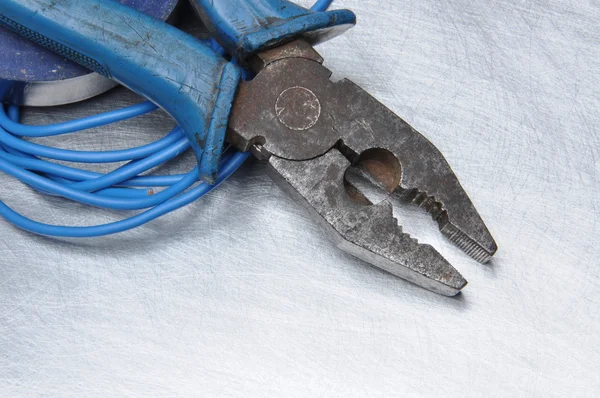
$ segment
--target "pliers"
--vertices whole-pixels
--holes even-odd
[[[349,170],[357,170],[389,194],[390,199],[412,202],[426,209],[437,222],[443,235],[476,260],[486,263],[497,250],[496,243],[442,154],[430,141],[366,92],[347,79],[335,82],[313,45],[338,35],[355,24],[355,15],[348,9],[314,13],[286,0],[190,0],[212,35],[231,57],[231,62],[192,36],[112,0],[3,0],[0,6],[0,23],[50,49],[128,87],[162,107],[176,120],[189,138],[199,165],[199,179],[213,183],[225,141],[241,151],[250,151],[258,158],[267,162],[272,176],[304,205],[326,229],[340,248],[380,268],[432,291],[449,296],[457,294],[467,283],[460,273],[429,245],[419,243],[404,232],[393,215],[391,201],[373,204],[347,176]],[[243,67],[252,70],[255,75],[251,81],[241,81]]]

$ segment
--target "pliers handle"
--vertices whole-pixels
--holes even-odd
[[[112,0],[1,0],[0,5],[0,24],[82,65],[122,84],[160,106],[174,118],[187,135],[198,161],[200,178],[209,183],[214,183],[226,133],[228,118],[241,74],[241,68],[223,58],[198,40],[171,26]],[[232,0],[219,2],[194,0],[195,7],[223,46],[242,63],[249,54],[298,36],[305,35],[321,40],[330,36],[334,26],[351,26],[355,15],[348,11],[337,11],[333,14],[313,13],[284,0]]]
[[[356,16],[349,10],[337,10],[325,12],[317,12],[305,9],[289,1],[281,0],[232,0],[224,1],[202,0],[190,0],[214,38],[233,56],[242,64],[252,55],[271,47],[276,47],[294,39],[301,38],[314,45],[340,34],[356,23]]]

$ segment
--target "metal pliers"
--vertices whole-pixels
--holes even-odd
[[[442,233],[473,258],[484,263],[497,251],[496,244],[444,157],[431,142],[350,80],[330,81],[331,72],[322,65],[323,59],[311,46],[343,32],[355,23],[355,15],[347,10],[312,12],[285,0],[190,0],[213,36],[236,62],[230,62],[196,39],[175,28],[111,0],[3,0],[0,6],[1,24],[107,77],[114,79],[154,102],[172,115],[188,136],[199,163],[199,178],[210,183],[214,181],[224,141],[267,162],[274,177],[309,209],[342,249],[378,267],[437,293],[454,296],[467,284],[466,280],[431,246],[419,243],[404,233],[392,213],[392,205],[388,200],[374,205],[345,175],[352,166],[391,194],[389,198],[412,202],[426,209],[438,223]],[[256,75],[251,81],[241,81],[242,67],[251,68]]]

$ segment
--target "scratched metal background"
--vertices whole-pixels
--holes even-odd
[[[423,213],[401,207],[396,211],[409,232],[439,249],[471,282],[460,296],[450,300],[398,280],[336,250],[303,210],[264,176],[262,165],[251,161],[232,179],[204,200],[128,234],[86,241],[54,240],[30,235],[0,221],[0,396],[147,396],[180,395],[229,396],[420,396],[598,396],[600,392],[600,134],[600,1],[570,1],[420,0],[375,2],[340,0],[336,4],[356,10],[360,24],[346,35],[319,48],[337,76],[347,76],[368,90],[425,134],[444,152],[501,247],[491,265],[478,265],[446,243]],[[48,222],[82,224],[113,220],[120,215],[41,196],[2,174],[0,199],[31,216]],[[119,125],[110,132],[89,132],[80,138],[64,137],[51,142],[64,147],[96,149],[147,142],[161,135],[172,123],[162,115]],[[56,121],[136,101],[122,89],[93,102],[55,112],[30,109],[26,120],[31,123]],[[169,169],[189,168],[189,160]]]

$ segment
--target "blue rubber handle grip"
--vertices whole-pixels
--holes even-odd
[[[278,46],[288,41],[301,37],[314,44],[327,40],[342,33],[356,23],[356,17],[354,13],[348,10],[337,10],[325,12],[317,12],[308,10],[289,1],[283,0],[190,0],[214,38],[243,65],[248,57],[263,50]]]
[[[0,24],[84,66],[118,82],[152,101],[170,114],[185,132],[197,157],[200,179],[210,183],[215,181],[231,106],[241,74],[241,69],[225,60],[196,39],[171,26],[112,0],[0,0]]]

